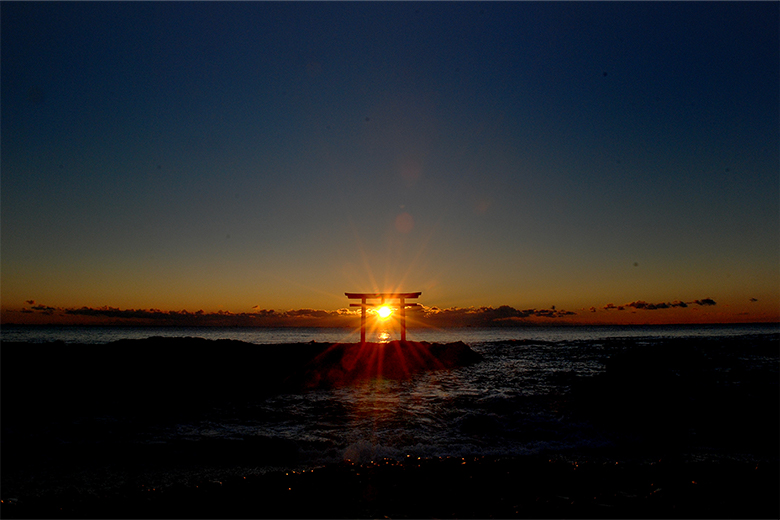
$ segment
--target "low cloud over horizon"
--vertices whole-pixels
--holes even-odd
[[[711,298],[700,299],[689,302],[684,302],[677,300],[673,302],[650,303],[640,300],[618,306],[610,303],[603,307],[604,310],[616,310],[621,311],[627,308],[631,308],[639,310],[651,310],[675,308],[686,308],[690,305],[709,306],[713,306],[717,303]]]
[[[255,306],[248,312],[217,311],[213,312],[180,310],[140,309],[123,309],[107,306],[100,307],[58,308],[39,303],[34,300],[25,300],[28,306],[18,311],[8,311],[28,315],[33,314],[50,317],[59,322],[76,322],[93,324],[130,325],[201,326],[316,327],[354,327],[360,314],[358,309],[343,308],[335,310],[305,308],[282,311]],[[573,322],[578,313],[553,307],[549,309],[519,309],[506,305],[494,308],[489,306],[441,308],[434,306],[419,305],[407,310],[408,326],[451,327],[474,327],[507,326],[525,323],[551,323],[555,321]],[[691,306],[713,306],[717,304],[711,297],[687,302],[676,300],[672,302],[650,303],[640,300],[617,306],[611,303],[598,308],[605,311],[647,311],[676,308],[685,309]],[[595,307],[590,307],[590,313],[598,312]]]

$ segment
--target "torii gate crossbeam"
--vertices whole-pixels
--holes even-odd
[[[391,300],[395,299],[399,300],[399,304],[401,328],[401,341],[406,341],[406,315],[405,308],[419,305],[416,303],[406,303],[406,299],[414,299],[420,296],[422,292],[414,292],[412,293],[344,293],[350,299],[361,299],[361,304],[354,303],[349,306],[361,307],[361,343],[365,343],[365,333],[366,311],[367,307],[373,307],[384,304],[386,300]],[[367,303],[367,299],[380,299],[381,304]]]

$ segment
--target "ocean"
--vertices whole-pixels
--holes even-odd
[[[483,361],[454,369],[426,371],[403,380],[371,379],[349,385],[214,402],[182,412],[173,410],[139,420],[122,411],[104,408],[90,416],[61,414],[54,418],[39,417],[27,424],[3,421],[3,458],[13,448],[15,464],[6,464],[2,473],[2,498],[33,495],[59,489],[105,489],[140,482],[152,486],[278,471],[299,471],[347,461],[366,463],[379,460],[403,461],[411,458],[544,457],[572,460],[651,460],[672,454],[692,460],[731,459],[777,463],[777,389],[780,331],[779,324],[758,325],[537,327],[431,330],[409,330],[409,340],[441,343],[461,341],[483,357]],[[36,343],[61,341],[60,350],[154,336],[237,340],[262,347],[276,344],[346,342],[357,340],[356,332],[339,329],[109,328],[82,327],[2,327],[2,341]],[[379,331],[369,341],[395,339],[392,331]],[[201,385],[224,384],[227,375],[218,380],[205,377]],[[154,384],[139,378],[139,385]]]
[[[258,344],[270,344],[308,342],[359,342],[359,330],[335,328],[318,328],[196,327],[46,326],[22,326],[6,325],[0,328],[0,337],[3,341],[38,342],[62,341],[66,343],[99,344],[124,339],[141,339],[154,336],[167,337],[198,337],[208,339],[229,339]],[[601,325],[591,326],[545,326],[427,329],[409,329],[408,339],[416,341],[441,342],[461,341],[470,344],[522,339],[546,341],[595,340],[614,338],[652,338],[727,337],[780,332],[780,324],[738,324],[734,325],[642,325],[620,326]],[[367,331],[366,341],[385,341],[399,339],[398,331],[386,327]]]

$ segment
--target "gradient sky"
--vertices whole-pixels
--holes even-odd
[[[678,307],[635,314],[637,321],[728,321],[777,320],[780,313],[780,19],[778,2],[700,3],[229,3],[1,2],[2,304],[4,322],[29,306],[251,312],[258,309],[337,309],[348,305],[344,291],[423,291],[420,301],[439,308],[508,305],[520,309],[567,309],[584,320],[618,321],[608,304],[713,301],[718,305]]]

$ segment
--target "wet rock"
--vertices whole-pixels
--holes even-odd
[[[2,343],[3,419],[11,422],[47,420],[58,417],[71,418],[78,415],[94,416],[106,412],[140,418],[172,420],[226,402],[238,405],[254,402],[280,392],[297,392],[305,389],[346,384],[372,377],[402,379],[424,370],[452,369],[479,361],[482,357],[463,343],[439,344],[409,342],[332,344],[328,343],[309,343],[258,345],[231,340],[208,340],[200,338],[171,338],[154,337],[142,340],[122,340],[102,345]]]

